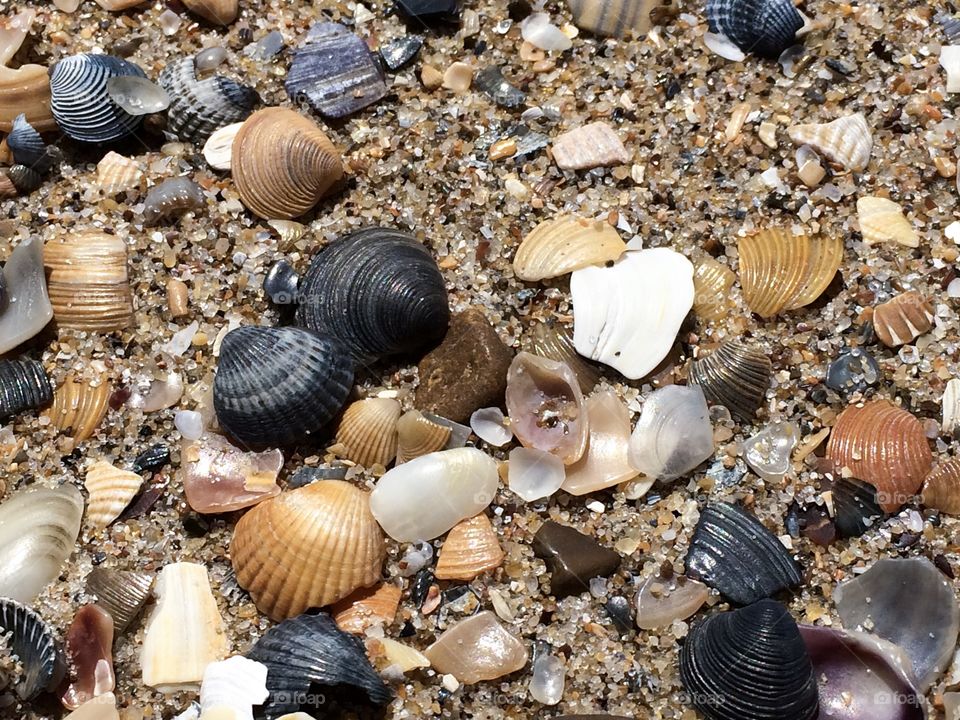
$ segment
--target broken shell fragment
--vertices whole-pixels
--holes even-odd
[[[562,489],[573,495],[582,495],[616,485],[634,478],[639,472],[628,462],[628,444],[630,437],[630,416],[626,405],[614,391],[604,389],[586,399],[585,406],[589,428],[587,448],[580,460],[567,467]]]
[[[654,391],[645,400],[640,417],[629,441],[629,464],[648,477],[660,480],[669,480],[685,475],[714,454],[713,430],[704,394],[701,388],[695,385],[688,386],[670,385]]]
[[[798,12],[791,0],[707,0],[706,11],[710,30],[729,39],[745,53],[753,53],[765,58],[776,59],[788,48],[797,43],[797,34],[804,24],[803,16]]]
[[[626,250],[626,246],[615,229],[605,222],[597,220],[592,221],[574,216],[563,216],[541,223],[524,237],[513,260],[513,268],[517,277],[526,281],[536,281],[560,276],[590,265],[600,265],[617,260]]]
[[[424,653],[437,673],[451,674],[462,683],[469,684],[496,679],[517,671],[524,667],[528,660],[527,652],[520,640],[502,626],[498,621],[495,614],[489,611],[483,611],[458,623],[443,633]]]
[[[368,398],[350,404],[343,413],[336,432],[336,446],[330,449],[336,454],[369,469],[375,465],[386,467],[397,454],[397,439],[398,423],[402,410],[399,402],[391,398]]]
[[[621,165],[630,161],[631,155],[626,149],[615,131],[604,122],[595,122],[567,132],[555,138],[552,147],[553,159],[561,170],[580,170]]]
[[[6,638],[6,646],[11,654],[17,657],[22,672],[14,690],[21,700],[30,701],[45,690],[54,690],[65,676],[66,662],[52,629],[37,613],[14,599],[0,596],[0,631]]]
[[[960,379],[954,378],[948,381],[945,387],[941,402],[942,410],[941,430],[945,435],[956,436],[960,427]]]
[[[653,574],[643,582],[636,596],[636,623],[639,628],[649,630],[669,627],[676,620],[686,619],[698,611],[709,597],[709,589],[706,585],[681,575],[665,579]]]
[[[46,405],[51,401],[53,391],[51,383],[43,368],[42,364],[34,360],[0,360],[0,422],[4,422],[8,419],[29,410],[37,409]]]
[[[550,453],[534,448],[519,447],[511,450],[509,455],[508,476],[508,487],[526,502],[532,502],[550,497],[562,486],[565,476],[565,469],[561,459]]]
[[[85,703],[65,717],[64,720],[121,720],[116,704],[116,696],[111,692],[92,699]],[[99,4],[103,4],[102,0],[98,0]]]
[[[429,419],[417,410],[411,410],[404,414],[396,424],[397,443],[396,448],[396,463],[400,464],[421,456],[444,449],[448,446],[452,433],[451,428]]]
[[[207,163],[214,169],[224,171],[232,170],[232,149],[236,136],[243,124],[241,121],[224,126],[212,133],[204,144],[202,152]]]
[[[885,514],[877,502],[877,491],[874,486],[853,478],[836,477],[834,480],[831,492],[833,507],[833,520],[840,537],[859,537],[869,529],[876,526]]]
[[[922,490],[922,502],[924,506],[936,509],[951,515],[960,515],[960,459],[952,458],[938,464],[926,477]]]
[[[956,45],[943,45],[940,50],[939,60],[940,66],[944,69],[946,76],[946,91],[949,93],[955,93],[960,92],[960,46]]]
[[[87,510],[87,520],[96,529],[103,529],[116,520],[138,492],[144,480],[139,474],[119,469],[104,461],[98,461],[87,470],[84,485],[90,495]]]
[[[566,364],[577,376],[582,393],[587,394],[591,392],[600,380],[600,370],[598,366],[578,354],[574,346],[572,334],[567,327],[553,322],[538,322],[533,325],[532,330],[529,334],[529,346],[524,348],[535,355]]]
[[[507,419],[499,408],[481,408],[472,413],[470,420],[470,426],[472,430],[481,440],[496,447],[501,447],[508,443],[513,437],[513,432]]]
[[[162,87],[145,78],[133,75],[122,75],[117,77],[111,77],[107,82],[106,87],[108,96],[123,110],[133,116],[144,115],[161,112],[167,109],[170,103],[170,98]]]
[[[694,296],[693,309],[697,316],[706,321],[717,321],[727,316],[732,306],[729,292],[736,279],[735,273],[727,266],[708,256],[703,258],[695,264],[693,279],[695,292]]]
[[[802,124],[789,127],[788,133],[792,141],[798,145],[809,145],[832,160],[852,171],[864,171],[869,163],[873,142],[871,131],[862,112],[839,118],[831,122],[822,124]]]
[[[93,568],[86,579],[86,590],[96,598],[97,604],[105,609],[113,618],[115,630],[119,633],[123,632],[137,616],[150,594],[153,583],[153,577],[147,574],[123,570],[109,569],[99,566]]]
[[[0,313],[0,354],[8,352],[33,337],[43,329],[54,315],[48,297],[43,262],[43,245],[38,238],[30,238],[17,246],[9,256],[2,269],[3,283],[6,289],[6,301]]]
[[[253,720],[253,706],[258,706],[268,699],[269,693],[266,685],[268,668],[261,663],[242,656],[233,656],[223,660],[210,663],[204,671],[200,691],[201,717],[213,720]]]
[[[367,647],[368,653],[374,660],[382,657],[388,668],[393,667],[397,668],[400,672],[405,673],[418,668],[430,667],[430,661],[419,651],[409,646],[385,637],[367,639]]]
[[[885,345],[892,348],[907,344],[932,329],[935,318],[933,305],[917,291],[909,291],[896,296],[889,300],[876,306],[873,313],[873,325],[878,339]]]
[[[111,392],[110,384],[104,379],[93,381],[80,381],[70,374],[62,385],[55,390],[52,405],[44,414],[50,418],[52,424],[63,432],[72,431],[73,442],[78,443],[91,437],[107,412],[109,399]]]
[[[722,405],[741,421],[751,422],[763,403],[772,377],[772,364],[768,355],[757,348],[739,339],[725,341],[711,353],[694,361],[689,368],[689,380],[691,384],[699,386],[711,405]]]
[[[867,245],[871,245],[884,242],[895,242],[903,246],[913,248],[919,247],[919,235],[904,215],[902,210],[898,204],[886,198],[869,196],[857,199],[857,207],[858,219],[863,240]]]
[[[393,584],[381,583],[372,587],[359,589],[332,605],[330,611],[338,627],[343,631],[360,635],[364,634],[367,628],[375,626],[389,626],[395,618],[402,594],[402,588]]]
[[[260,452],[246,451],[234,445],[220,435],[204,434],[198,441],[184,441],[181,452],[180,475],[187,501],[192,509],[200,513],[225,513],[245,508],[279,495],[280,489],[276,481],[283,464],[283,453],[276,449]]]
[[[72,670],[71,681],[60,699],[67,709],[75,709],[92,699],[113,692],[115,684],[112,649],[114,633],[114,622],[109,613],[95,604],[89,604],[79,608],[66,635],[66,650]]]
[[[47,67],[37,64],[24,64],[15,69],[6,67],[18,52],[29,33],[36,14],[36,10],[28,9],[9,17],[0,18],[0,132],[7,133],[11,132],[16,117],[22,114],[31,125],[41,132],[57,129],[50,109],[50,83]]]
[[[109,151],[100,161],[97,165],[97,183],[104,195],[111,196],[133,189],[138,186],[144,174],[135,160],[125,157],[113,151]]]
[[[481,513],[454,526],[449,532],[440,550],[434,574],[438,580],[463,580],[469,582],[484,572],[500,567],[505,555],[500,546],[496,532],[486,515]]]
[[[194,181],[186,177],[176,177],[167,179],[150,189],[144,201],[143,215],[144,223],[149,226],[162,224],[166,221],[174,222],[182,215],[188,212],[202,209],[206,203],[206,198],[201,187]]]
[[[791,469],[791,456],[800,438],[800,431],[796,424],[791,422],[777,422],[771,424],[745,441],[743,448],[743,456],[748,466],[760,477],[770,482],[774,482],[783,478]]]

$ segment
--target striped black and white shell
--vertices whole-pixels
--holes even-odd
[[[40,408],[51,402],[53,389],[50,381],[41,364],[34,360],[0,360],[0,422],[25,411]]]
[[[720,344],[714,351],[694,361],[689,368],[689,381],[701,387],[710,405],[723,405],[738,419],[748,422],[752,420],[763,403],[772,378],[772,364],[769,356],[757,347],[739,339],[729,339]]]
[[[14,119],[11,131],[7,138],[7,144],[13,156],[15,164],[28,167],[41,175],[47,172],[53,164],[54,158],[37,130],[26,120],[26,116],[22,113]]]
[[[442,274],[428,249],[410,234],[386,228],[373,227],[353,232],[335,241],[314,256],[309,269],[300,280],[297,321],[301,326],[333,335],[345,343],[358,361],[366,362],[392,354],[409,353],[429,346],[443,338],[449,323],[448,299]]]
[[[11,654],[18,658],[22,673],[14,689],[17,695],[24,701],[29,701],[43,691],[55,689],[63,679],[66,669],[64,656],[52,630],[37,613],[16,601],[8,598],[0,598],[0,635],[9,635],[7,642]]]
[[[171,101],[168,111],[168,128],[182,139],[199,143],[205,142],[215,131],[227,125],[242,121],[248,117],[259,102],[260,98],[254,89],[222,75],[213,75],[199,79],[196,75],[195,58],[188,57],[167,65],[158,78],[158,83],[169,95]]]
[[[347,349],[337,339],[300,328],[241,327],[229,332],[222,341],[219,363],[213,389],[214,408],[221,426],[235,438],[250,446],[284,446],[303,441],[320,429],[340,411],[352,387],[353,363]]]
[[[791,0],[707,0],[706,12],[710,30],[726,36],[743,51],[772,59],[778,58],[782,52],[797,43],[796,34],[805,22]]]
[[[105,143],[120,139],[134,132],[140,125],[142,118],[125,112],[110,96],[107,86],[109,79],[124,76],[146,77],[143,70],[131,62],[110,55],[82,53],[61,59],[50,71],[51,111],[58,125],[65,134],[78,141],[93,143]]]

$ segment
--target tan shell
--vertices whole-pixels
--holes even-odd
[[[600,36],[620,38],[631,34],[642,35],[647,33],[656,20],[652,16],[653,11],[666,9],[670,4],[660,0],[566,0],[573,15],[575,25],[579,28]]]
[[[369,508],[369,494],[345,482],[324,479],[256,505],[237,524],[231,546],[231,559],[239,584],[249,591],[259,609],[277,621],[297,615],[309,608],[326,606],[347,596],[358,588],[371,585],[379,580],[385,555],[384,536]]]
[[[843,243],[841,238],[812,238],[806,235],[793,235],[789,230],[767,229],[739,241],[740,280],[744,298],[751,311],[765,318],[771,317],[781,312],[806,306],[818,298],[830,283],[839,268],[843,255]]]
[[[21,113],[25,114],[27,120],[38,132],[51,131],[57,128],[50,109],[50,86],[47,68],[37,64],[26,64],[14,69],[6,67],[20,48],[30,30],[37,11],[29,8],[11,17],[0,18],[0,132],[9,133],[15,118]]]
[[[437,579],[470,581],[486,571],[499,567],[504,559],[504,553],[500,547],[497,535],[487,516],[482,514],[460,522],[450,530],[440,550],[434,574]]]
[[[371,588],[361,588],[331,606],[331,615],[340,629],[346,632],[357,634],[363,634],[367,628],[376,625],[389,626],[394,620],[402,594],[402,588],[394,584],[382,583]]]
[[[133,320],[132,296],[127,270],[127,248],[125,242],[118,237],[95,231],[73,234],[65,238],[49,240],[44,247],[44,264],[48,272],[47,287],[56,322],[63,327],[96,332],[109,332],[126,328]]]
[[[214,24],[228,25],[236,19],[239,11],[238,0],[183,0],[183,4],[188,10]]]
[[[385,467],[395,458],[397,449],[397,427],[402,411],[399,401],[388,398],[370,398],[354,402],[344,411],[336,433],[336,445],[330,448],[332,452],[364,467],[371,467],[378,465]]]
[[[231,163],[233,178],[244,204],[253,212],[266,219],[293,219],[309,211],[341,181],[343,169],[339,153],[327,136],[313,121],[290,109],[273,107],[257,111],[248,118],[238,132],[233,143]]]
[[[143,479],[139,474],[119,469],[104,461],[98,461],[87,470],[84,485],[89,494],[87,509],[87,519],[94,528],[105,528],[121,514],[140,489]]]
[[[100,380],[95,384],[85,381],[78,381],[71,374],[54,393],[52,406],[43,414],[49,417],[53,425],[62,431],[72,430],[73,440],[78,443],[90,437],[95,431],[106,414],[111,390],[110,384],[104,380]]]
[[[19,191],[10,178],[5,170],[0,170],[0,200],[12,198],[19,196]]]
[[[693,280],[695,291],[693,309],[697,316],[706,321],[717,321],[727,316],[732,306],[729,292],[736,278],[735,274],[730,268],[711,257],[706,256],[695,264]]]
[[[393,666],[405,673],[417,668],[430,667],[430,662],[424,655],[414,648],[385,637],[370,637],[365,642],[368,654],[378,667],[386,667]],[[307,717],[302,720],[313,720]],[[277,720],[284,720],[282,717]]]
[[[616,485],[631,480],[639,474],[628,462],[628,442],[631,432],[629,412],[624,402],[612,390],[602,390],[585,400],[589,431],[587,447],[581,459],[567,468],[565,478],[561,488],[571,494],[579,496]]]
[[[631,157],[614,129],[604,122],[594,122],[567,132],[555,138],[552,147],[553,158],[559,168],[566,170],[574,170],[621,165],[629,161]]]
[[[892,348],[908,343],[927,332],[933,327],[934,313],[932,304],[916,291],[910,291],[901,294],[875,307],[873,314],[874,330],[879,340],[885,345]]]
[[[871,245],[878,243],[891,241],[907,247],[914,248],[919,247],[920,238],[898,204],[886,198],[870,196],[858,198],[857,205],[858,219],[863,239],[866,244]]]
[[[929,473],[924,482],[922,493],[922,501],[923,505],[951,515],[960,515],[960,459],[952,458],[939,464]]]
[[[562,216],[555,219],[542,222],[523,238],[513,261],[514,272],[518,278],[527,281],[536,281],[560,276],[590,265],[599,265],[617,260],[625,251],[626,245],[614,228],[604,221],[593,221],[573,216]]]
[[[882,399],[859,405],[848,406],[837,419],[826,448],[826,455],[837,471],[869,483],[877,488],[878,503],[886,512],[895,512],[919,489],[932,465],[932,456],[922,424],[912,414]]]
[[[424,653],[434,668],[441,674],[452,674],[462,683],[470,684],[486,680],[493,680],[519,670],[527,664],[528,656],[524,644],[515,634],[508,631],[498,622],[496,615],[489,611],[484,611],[458,622],[444,632]]]
[[[396,463],[400,464],[429,453],[445,449],[452,432],[450,428],[425,418],[418,410],[413,410],[404,414],[397,423],[398,441],[396,459]]]
[[[97,183],[103,193],[108,196],[112,196],[138,186],[143,176],[143,172],[137,162],[110,150],[97,165]]]
[[[116,704],[116,697],[111,691],[98,696],[89,700],[65,717],[64,720],[120,720],[120,716]]]
[[[848,170],[863,171],[869,163],[873,141],[871,131],[862,113],[855,114],[839,118],[829,123],[817,124],[802,124],[793,126],[788,129],[789,136],[793,142],[799,145],[807,144],[833,161],[842,165]]]

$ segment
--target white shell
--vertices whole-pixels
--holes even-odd
[[[509,442],[513,437],[513,433],[502,412],[499,408],[482,408],[475,411],[470,418],[470,427],[477,436],[489,444],[497,447],[501,447]]]
[[[87,509],[87,519],[91,526],[97,529],[105,528],[121,514],[140,489],[143,479],[139,474],[115,468],[106,461],[97,461],[87,470],[84,485],[89,493],[89,501]]]
[[[521,24],[521,34],[523,39],[538,48],[550,52],[564,52],[572,47],[572,40],[558,28],[550,22],[550,16],[546,13],[533,13],[523,20]]]
[[[43,242],[38,238],[31,238],[17,245],[6,261],[2,270],[7,292],[6,304],[0,315],[0,355],[12,350],[41,331],[53,316],[53,309],[48,297],[43,260]]]
[[[960,426],[960,379],[955,378],[948,381],[944,390],[942,401],[942,429],[945,434],[954,435]]]
[[[477,448],[456,448],[427,454],[395,467],[382,476],[370,496],[370,508],[383,530],[394,539],[403,542],[434,539],[449,530],[460,521],[479,514],[490,504],[497,490],[499,479],[495,461]]]
[[[960,92],[960,46],[953,45],[941,46],[939,61],[946,74],[946,91],[949,93],[955,93]]]
[[[532,448],[517,447],[509,453],[508,484],[511,490],[527,502],[549,497],[561,487],[565,478],[565,466],[561,459],[550,453]]]
[[[233,720],[253,720],[253,705],[262,705],[269,695],[266,685],[268,669],[265,665],[241,656],[234,656],[225,660],[211,663],[205,669],[200,690],[201,720],[216,720],[227,717]]]
[[[386,637],[376,639],[381,645],[384,654],[390,665],[398,668],[401,672],[405,673],[417,668],[430,667],[430,662],[423,654],[414,648]]]
[[[234,140],[243,122],[238,122],[223,127],[216,131],[207,139],[202,150],[203,155],[208,164],[214,169],[228,172],[232,167],[232,149]]]
[[[822,124],[803,124],[790,127],[787,132],[792,141],[799,145],[808,144],[832,160],[839,163],[849,170],[863,171],[869,163],[873,141],[871,131],[863,114],[857,113]]]
[[[713,432],[708,409],[703,392],[697,385],[685,386],[671,385],[652,392],[645,400],[640,417],[631,436],[629,446],[629,457],[632,465],[646,476],[662,480],[677,478],[692,470],[714,453]]]
[[[693,265],[682,255],[667,248],[655,248],[628,253],[611,267],[588,267],[572,273],[571,290],[574,309],[574,344],[578,353],[611,366],[630,379],[642,378],[656,368],[671,349],[681,324],[692,307],[694,298]]]

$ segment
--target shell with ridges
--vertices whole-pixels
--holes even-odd
[[[402,594],[402,587],[388,583],[381,583],[371,588],[361,588],[333,604],[330,611],[338,627],[343,631],[355,634],[363,634],[367,628],[376,625],[389,626],[395,618]]]
[[[620,165],[629,162],[631,155],[624,146],[617,132],[605,122],[594,122],[569,131],[558,136],[553,140],[552,149],[553,159],[561,170],[577,170]]]
[[[567,0],[567,4],[572,12],[575,25],[579,28],[600,36],[620,38],[630,34],[642,35],[648,32],[652,24],[651,12],[663,3],[657,0]]]
[[[18,164],[12,166],[6,170],[7,177],[21,194],[28,194],[38,189],[43,184],[43,179],[39,172],[30,167]]]
[[[236,19],[239,11],[239,5],[238,0],[184,0],[183,4],[189,11],[201,17],[211,23],[219,25],[229,25]]]
[[[706,7],[707,18],[711,32],[725,35],[744,52],[750,52],[763,57],[774,59],[797,42],[797,33],[805,22],[791,0],[708,0]]]
[[[878,339],[887,347],[897,347],[908,343],[929,331],[933,326],[935,317],[933,305],[917,291],[908,291],[874,307],[873,318],[874,329]]]
[[[513,260],[513,266],[516,276],[522,280],[533,281],[557,277],[590,265],[600,265],[617,260],[626,250],[626,245],[614,228],[604,221],[586,219],[574,216],[562,216],[542,222],[524,237]]]
[[[53,158],[46,144],[35,128],[26,120],[26,116],[22,113],[14,119],[11,131],[6,140],[16,164],[28,166],[40,174],[48,171],[52,164]]]
[[[951,515],[960,515],[960,459],[952,458],[938,464],[927,476],[924,482],[922,490],[922,502],[924,506],[936,509]]]
[[[895,202],[883,197],[866,196],[857,199],[857,207],[858,219],[863,240],[868,245],[892,241],[906,247],[915,248],[919,247],[919,235],[904,215],[902,209]]]
[[[336,432],[336,445],[332,450],[339,456],[368,468],[377,465],[385,467],[396,457],[398,423],[402,410],[399,402],[391,398],[368,398],[350,404],[343,413]]]
[[[529,333],[523,337],[527,341],[522,348],[535,355],[566,364],[576,375],[582,392],[586,394],[591,392],[599,381],[601,372],[597,366],[577,353],[573,343],[572,333],[565,327],[553,322],[536,322]]]
[[[6,643],[11,654],[16,656],[23,668],[23,673],[14,688],[17,695],[24,701],[29,701],[45,690],[54,690],[60,683],[66,673],[66,662],[52,629],[36,612],[13,599],[0,596],[0,633],[10,636]]]
[[[87,519],[93,527],[98,529],[107,527],[120,515],[140,489],[143,479],[139,474],[119,469],[104,461],[97,461],[87,471],[84,484],[90,495],[87,510]]]
[[[113,618],[116,631],[121,634],[136,617],[150,595],[154,578],[148,574],[124,570],[109,569],[98,565],[92,569],[86,580],[86,591],[96,597],[97,604],[107,610]]]
[[[864,171],[869,163],[873,142],[871,131],[862,113],[851,114],[823,124],[801,124],[790,127],[787,132],[792,141],[798,145],[809,145],[833,161],[843,165],[847,170]]]
[[[143,175],[139,165],[135,160],[126,157],[110,150],[100,161],[97,165],[97,183],[104,194],[110,196],[132,189],[138,186]]]
[[[711,353],[694,361],[689,368],[689,382],[700,386],[710,404],[723,405],[735,416],[744,421],[751,421],[764,401],[772,376],[772,363],[767,355],[753,346],[739,339],[725,341]]]
[[[51,383],[44,370],[42,364],[34,360],[0,360],[0,423],[25,411],[43,407],[51,401],[53,391]]]
[[[729,292],[736,279],[736,275],[730,268],[711,257],[706,256],[695,263],[693,280],[695,292],[693,305],[693,309],[697,316],[706,321],[717,321],[727,316],[732,305]]]
[[[25,64],[16,69],[6,67],[19,50],[29,31],[36,15],[36,10],[28,9],[10,17],[0,18],[0,132],[8,133],[12,130],[14,119],[24,113],[28,122],[41,132],[57,129],[50,109],[50,81],[46,66],[36,64]]]
[[[451,428],[429,420],[416,410],[410,410],[402,416],[396,426],[398,437],[396,457],[397,464],[407,462],[415,458],[446,448],[452,433]]]
[[[224,720],[253,720],[253,706],[261,705],[269,696],[266,684],[268,669],[265,665],[236,654],[225,660],[210,663],[205,669],[200,689],[201,716],[210,719],[220,718]]]
[[[463,580],[469,582],[484,572],[499,567],[506,556],[500,546],[496,532],[486,515],[482,513],[456,524],[449,532],[440,550],[434,574],[438,580]]]
[[[631,431],[629,412],[626,405],[612,390],[603,389],[585,400],[589,431],[586,451],[577,462],[567,467],[562,489],[573,495],[582,495],[616,485],[636,477],[638,471],[628,462],[628,443]]]
[[[53,425],[64,432],[71,431],[74,442],[78,443],[90,437],[96,430],[108,410],[108,403],[111,392],[110,384],[102,378],[95,383],[78,380],[71,374],[54,392],[53,405],[43,414],[49,417]]]

